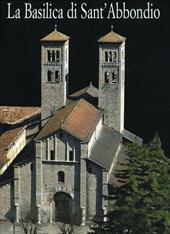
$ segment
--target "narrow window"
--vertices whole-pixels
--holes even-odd
[[[56,61],[59,62],[60,58],[60,51],[58,49],[56,52]]]
[[[115,50],[113,53],[113,59],[116,60],[117,54]]]
[[[56,58],[55,60],[55,51],[52,51],[52,62],[55,62]]]
[[[107,72],[105,72],[105,83],[109,83],[109,73]]]
[[[58,84],[60,82],[59,75],[59,71],[56,70],[55,73],[55,79]]]
[[[112,81],[115,81],[116,77],[115,78],[115,74],[116,73],[112,72]]]
[[[30,166],[30,170],[33,171],[33,164],[31,162]]]
[[[109,62],[113,62],[113,56],[112,51],[109,51]]]
[[[59,132],[59,136],[62,140],[63,136],[63,132]]]
[[[59,171],[58,174],[58,182],[63,182],[64,184],[65,179],[65,175],[63,171]]]
[[[108,62],[108,53],[109,52],[105,51],[105,62]]]
[[[49,49],[47,52],[47,57],[48,61],[51,61],[51,53]]]
[[[51,71],[47,71],[47,81],[50,82],[52,81],[52,72]]]
[[[54,150],[50,150],[50,160],[55,160],[55,154]]]
[[[74,161],[74,157],[73,150],[70,150],[69,153],[69,161]]]

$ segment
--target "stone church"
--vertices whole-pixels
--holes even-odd
[[[117,185],[118,181],[114,175],[120,166],[120,162],[126,161],[125,142],[137,141],[142,144],[142,139],[136,136],[124,128],[124,104],[125,82],[125,38],[114,32],[112,28],[110,32],[98,39],[99,52],[99,62],[98,89],[91,84],[87,87],[72,94],[68,94],[69,74],[69,37],[58,31],[56,27],[53,32],[41,39],[41,107],[20,107],[0,106],[0,220],[20,222],[24,215],[31,214],[31,217],[39,223],[50,223],[59,221],[84,225],[92,221],[100,221],[108,209],[108,202],[106,198],[110,192],[110,185]]]

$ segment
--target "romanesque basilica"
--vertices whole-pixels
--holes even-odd
[[[30,213],[34,220],[39,223],[52,223],[58,221],[85,225],[92,221],[100,221],[108,210],[108,200],[106,199],[110,192],[110,186],[119,184],[114,174],[119,168],[122,162],[126,162],[125,143],[136,141],[142,143],[141,139],[124,128],[124,104],[125,82],[125,38],[112,30],[98,39],[99,53],[98,89],[91,84],[87,87],[72,94],[68,94],[69,74],[69,61],[71,54],[69,56],[69,37],[58,31],[56,27],[54,31],[41,39],[41,107],[22,107],[0,106],[0,220],[20,222],[23,213]]]

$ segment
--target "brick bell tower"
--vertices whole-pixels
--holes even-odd
[[[41,117],[43,126],[47,122],[48,118],[61,108],[66,105],[66,100],[68,87],[69,65],[69,37],[65,35],[57,30],[57,26],[55,25],[55,30],[45,37],[41,39],[41,103],[42,113]]]
[[[104,110],[104,124],[112,128],[121,133],[124,128],[124,101],[125,79],[125,38],[113,32],[113,26],[111,26],[111,31],[107,34],[102,37],[98,39],[99,45],[99,100],[98,107]]]

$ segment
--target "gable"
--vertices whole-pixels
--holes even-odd
[[[38,140],[42,139],[55,132],[60,129],[61,129],[77,138],[86,142],[90,140],[91,135],[92,135],[95,128],[102,115],[102,111],[99,110],[86,101],[82,99],[79,101],[71,104],[62,109],[55,114],[47,123],[41,131],[36,138]]]

